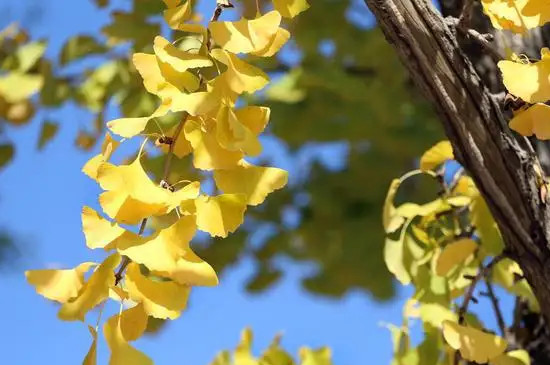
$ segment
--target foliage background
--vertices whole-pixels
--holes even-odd
[[[390,180],[415,166],[417,156],[442,136],[430,109],[419,99],[389,47],[376,29],[372,30],[372,19],[362,1],[313,0],[311,9],[296,19],[293,33],[295,43],[285,49],[278,65],[270,65],[276,78],[293,66],[301,69],[297,84],[306,97],[295,104],[272,101],[271,133],[263,139],[265,153],[261,156],[290,171],[291,186],[270,196],[264,208],[256,209],[242,232],[225,241],[200,243],[206,256],[223,272],[220,288],[194,288],[188,312],[158,334],[138,341],[137,347],[152,356],[158,364],[207,364],[220,349],[233,348],[243,327],[250,325],[256,333],[255,350],[261,351],[278,331],[283,331],[283,346],[294,354],[301,345],[315,346],[328,345],[333,349],[335,365],[362,363],[367,355],[370,363],[385,364],[391,357],[391,340],[380,322],[399,322],[402,302],[410,291],[393,285],[382,260],[383,232],[381,225],[381,207]],[[0,301],[0,311],[4,313],[1,346],[6,364],[33,364],[45,359],[54,364],[78,364],[89,345],[89,334],[77,323],[61,323],[55,318],[56,307],[39,298],[25,282],[21,271],[28,268],[68,267],[96,256],[85,247],[80,227],[80,209],[98,194],[97,186],[79,171],[86,160],[100,148],[85,152],[73,146],[76,133],[93,125],[94,114],[70,102],[58,109],[40,110],[30,124],[17,128],[2,122],[0,138],[16,143],[16,157],[0,174],[0,229],[5,232],[0,240],[1,277],[0,286],[9,290],[8,300]],[[91,0],[51,0],[46,4],[36,0],[4,0],[0,6],[0,29],[16,20],[30,33],[32,39],[48,38],[47,58],[56,59],[65,41],[76,34],[89,34],[101,39],[100,28],[110,22],[109,12],[115,9],[132,9],[132,0],[116,0],[106,9],[98,10]],[[43,151],[36,151],[41,121],[46,118],[60,122],[60,132]],[[404,187],[404,194],[421,200],[434,193],[433,186],[411,186]],[[76,74],[105,60],[95,57],[64,70]],[[209,15],[213,1],[202,0],[198,9]],[[110,107],[106,119],[117,116],[116,107]],[[106,352],[100,350],[99,363],[106,363]]]

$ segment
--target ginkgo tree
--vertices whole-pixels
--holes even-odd
[[[386,3],[367,0],[388,38],[395,43],[404,63],[439,111],[450,141],[442,141],[424,153],[420,161],[420,168],[394,180],[390,185],[383,212],[386,233],[385,260],[388,268],[401,283],[414,285],[414,294],[404,305],[402,325],[389,327],[394,337],[394,364],[543,364],[549,362],[547,324],[549,320],[546,267],[548,252],[547,208],[548,188],[544,168],[535,152],[536,140],[550,140],[550,121],[547,103],[550,98],[550,79],[548,71],[548,48],[540,49],[540,60],[534,60],[512,43],[514,39],[532,36],[550,20],[550,9],[547,2],[534,0],[481,0],[482,9],[496,31],[490,34],[480,34],[471,21],[473,11],[481,11],[473,1],[465,1],[458,18],[444,19],[423,1],[390,1]],[[470,41],[489,54],[496,75],[506,88],[507,95],[491,94],[461,49],[464,41]],[[423,205],[408,202],[395,206],[397,191],[405,181],[425,174],[442,185],[437,198]],[[507,323],[494,286],[499,286],[515,299],[513,322]],[[487,319],[476,315],[475,305],[481,296],[488,298],[498,328],[488,328]],[[410,345],[411,319],[420,319],[425,337],[418,346]],[[438,61],[434,66],[425,56],[435,54]],[[414,4],[416,11],[410,12],[409,4]],[[476,290],[483,281],[484,291]],[[499,49],[499,40],[506,46]],[[466,167],[467,173],[456,159]],[[413,43],[422,40],[426,44]]]
[[[550,242],[545,172],[528,137],[550,139],[550,129],[546,126],[550,85],[548,48],[542,48],[537,62],[513,48],[511,33],[535,32],[550,19],[550,8],[541,0],[482,0],[481,5],[496,31],[482,35],[472,24],[473,11],[480,11],[473,0],[464,0],[459,16],[444,19],[426,0],[366,0],[387,38],[391,41],[413,78],[437,108],[450,142],[441,142],[425,153],[418,169],[392,181],[383,210],[383,225],[388,237],[383,247],[387,267],[401,283],[415,285],[415,295],[405,304],[402,326],[389,326],[394,339],[394,364],[462,363],[523,364],[545,360],[518,335],[522,322],[506,325],[492,285],[502,286],[528,311],[550,320],[550,292],[546,267]],[[231,22],[218,20],[222,12],[234,6],[230,1],[220,0],[207,27],[195,21],[191,1],[165,1],[164,20],[177,36],[172,40],[155,36],[151,53],[136,52],[131,59],[148,93],[155,96],[153,112],[108,121],[107,126],[121,141],[106,133],[101,152],[82,168],[104,191],[98,198],[105,217],[87,206],[82,209],[82,223],[87,245],[110,253],[102,263],[85,262],[73,269],[27,271],[27,279],[42,296],[61,303],[59,319],[85,321],[87,312],[111,298],[122,303],[120,313],[104,321],[103,334],[111,350],[111,363],[152,363],[149,358],[128,344],[143,334],[149,318],[176,319],[185,308],[190,288],[196,285],[214,286],[219,281],[213,268],[193,252],[189,244],[197,229],[222,239],[241,226],[247,207],[262,204],[269,193],[285,187],[287,172],[273,167],[256,166],[245,159],[261,154],[258,136],[268,124],[270,109],[245,104],[241,95],[259,92],[270,82],[266,72],[246,61],[248,57],[273,57],[289,39],[290,33],[281,26],[282,17],[292,18],[309,7],[305,0],[273,0],[273,10],[263,12],[257,1],[256,16]],[[436,200],[423,204],[408,202],[395,207],[394,199],[402,182],[424,174],[440,183],[441,191]],[[489,54],[509,95],[491,94],[462,48],[467,41]],[[478,282],[484,281],[497,319],[499,334],[489,331],[471,309]],[[27,110],[25,101],[43,82],[26,74],[29,64],[19,61],[16,81],[28,86],[6,102],[5,110]],[[259,361],[249,358],[249,332],[244,333],[233,362],[292,363],[286,356],[277,353],[277,340]],[[109,161],[123,139],[144,137],[141,147],[129,164],[115,165]],[[158,182],[153,182],[141,163],[152,148],[165,155],[162,175]],[[190,157],[194,169],[208,172],[173,181],[173,160]],[[421,318],[425,336],[419,347],[410,346],[409,318]],[[321,349],[318,357],[304,349],[302,361],[309,364],[329,363],[329,354]],[[84,363],[95,363],[98,325],[89,327],[93,341]],[[210,195],[200,187],[210,178],[217,190]],[[98,71],[98,82],[112,74],[110,66]],[[214,363],[231,363],[228,354],[223,354]],[[512,104],[508,124],[502,111]],[[120,24],[132,23],[119,13]],[[122,35],[109,29],[113,41]],[[458,159],[469,174],[455,164]],[[124,302],[132,307],[122,311]],[[447,180],[449,170],[456,172]]]

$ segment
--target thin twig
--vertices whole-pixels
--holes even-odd
[[[476,285],[482,278],[486,278],[489,274],[493,266],[505,257],[502,255],[498,255],[493,258],[485,267],[481,266],[479,271],[477,275],[473,278],[471,283],[464,297],[464,301],[458,311],[458,323],[463,326],[465,319],[465,315],[467,312],[470,301],[474,301],[473,295]],[[461,358],[459,350],[455,351],[453,364],[458,365]]]
[[[485,276],[485,282],[487,290],[488,297],[490,298],[491,302],[497,321],[502,336],[506,338],[507,331],[504,319],[499,305],[499,301],[494,292],[492,284],[489,279]]]
[[[480,268],[479,272],[473,279],[464,297],[464,301],[458,311],[459,320],[459,324],[463,324],[465,319],[465,315],[467,312],[470,301],[472,301],[473,295],[477,282],[488,275],[493,266],[505,257],[501,255],[493,257],[492,261],[488,263],[485,267]]]
[[[131,259],[127,256],[123,256],[121,265],[115,275],[115,287],[122,280],[124,272],[127,267],[131,261]],[[148,218],[144,218],[141,223],[138,233],[140,237],[143,233],[145,229]]]

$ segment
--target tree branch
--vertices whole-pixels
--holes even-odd
[[[459,47],[455,33],[428,0],[365,0],[377,20],[387,39],[393,46],[416,84],[432,103],[439,115],[448,138],[452,143],[455,157],[466,169],[475,182],[488,205],[500,229],[507,251],[517,261],[534,291],[546,320],[550,322],[550,249],[549,206],[541,201],[535,166],[538,158],[530,151],[523,138],[519,138],[510,131],[499,104],[481,81],[472,64]]]

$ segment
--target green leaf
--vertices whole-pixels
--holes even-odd
[[[489,209],[481,195],[477,195],[473,200],[471,207],[471,223],[475,226],[481,241],[481,245],[486,252],[487,253],[493,255],[497,255],[501,253],[504,246],[502,238],[499,230]]]
[[[410,284],[411,280],[410,274],[404,264],[404,240],[402,239],[403,235],[399,240],[393,240],[386,237],[384,248],[384,259],[389,271],[394,274],[397,279],[404,285]]]
[[[89,55],[103,53],[107,51],[107,47],[101,44],[94,38],[90,36],[83,35],[79,35],[68,39],[64,45],[60,53],[59,57],[59,61],[61,65],[66,65],[66,64],[80,59]]]
[[[9,144],[3,144],[1,145],[0,146],[0,168],[4,168],[12,159],[14,155],[14,149],[13,145]]]
[[[57,134],[59,126],[57,123],[49,121],[45,121],[42,125],[40,134],[37,147],[41,151],[47,143]]]

